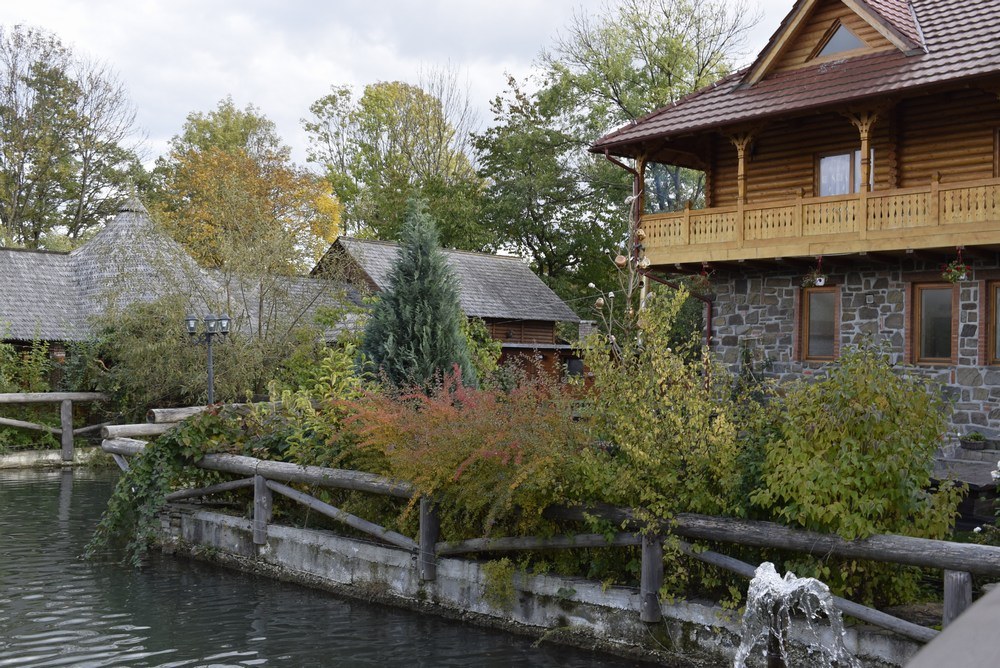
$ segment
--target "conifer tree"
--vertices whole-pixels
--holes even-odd
[[[399,255],[390,273],[388,289],[381,294],[365,330],[361,351],[368,365],[381,373],[397,387],[416,386],[425,388],[451,371],[455,364],[460,367],[464,384],[476,384],[476,379],[461,326],[464,316],[460,308],[457,281],[440,248],[437,228],[423,201],[409,200]]]

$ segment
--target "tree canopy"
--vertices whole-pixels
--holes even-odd
[[[17,25],[11,28],[0,27],[0,244],[40,248],[66,248],[114,214],[129,191],[130,181],[141,169],[131,140],[135,113],[124,88],[111,69],[77,56],[54,35],[39,29]]]
[[[246,262],[256,269],[283,274],[309,268],[339,232],[340,206],[327,183],[290,162],[290,149],[282,144],[273,124],[252,105],[239,110],[230,98],[225,98],[210,113],[190,113],[180,134],[171,139],[169,154],[158,160],[154,171],[153,206],[163,224],[202,265],[233,268],[234,263]]]
[[[564,299],[586,294],[588,283],[613,287],[614,267],[609,258],[626,249],[630,179],[628,173],[586,150],[600,136],[723,76],[753,19],[743,2],[733,9],[720,0],[622,0],[599,15],[576,14],[556,42],[541,58],[542,75],[534,84],[508,79],[507,90],[493,101],[494,125],[474,138],[481,176],[491,181],[484,204],[485,219],[497,245],[530,258],[534,268]],[[702,197],[704,175],[674,166],[651,164],[647,170],[646,201],[658,209],[671,210]]]
[[[427,202],[430,213],[437,218],[442,242],[447,246],[476,250],[482,249],[489,241],[478,221],[478,206],[483,184],[476,173],[467,150],[473,112],[452,74],[439,71],[419,86],[397,81],[369,84],[357,100],[349,86],[337,86],[310,106],[311,117],[303,121],[310,138],[309,160],[319,165],[345,207],[345,226],[349,234],[396,241],[404,225],[407,199],[417,196]]]

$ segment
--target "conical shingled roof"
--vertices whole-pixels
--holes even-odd
[[[123,307],[138,301],[149,301],[163,295],[166,288],[179,289],[190,293],[194,288],[211,286],[214,282],[194,261],[181,245],[156,229],[146,209],[138,199],[130,198],[123,203],[116,217],[84,245],[70,253],[82,306],[88,312],[97,312],[108,306]]]

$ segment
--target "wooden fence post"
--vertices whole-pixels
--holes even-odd
[[[661,621],[662,615],[658,594],[663,584],[663,547],[661,537],[656,535],[650,536],[643,532],[641,545],[640,618],[642,622],[655,623]]]
[[[971,574],[967,572],[944,570],[944,599],[942,628],[946,627],[967,609],[972,604],[972,581]]]
[[[425,496],[420,498],[420,516],[418,565],[420,581],[434,581],[436,577],[436,558],[435,545],[439,537],[440,519],[435,505],[432,500]]]
[[[74,457],[73,411],[72,399],[63,399],[60,404],[61,438],[61,448],[62,460],[65,462],[72,462]]]
[[[267,537],[267,525],[271,518],[273,501],[272,492],[268,487],[266,479],[260,475],[254,475],[254,502],[253,525],[253,541],[255,545],[262,545],[266,543]]]

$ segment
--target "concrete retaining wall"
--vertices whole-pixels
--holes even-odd
[[[439,559],[436,582],[421,582],[417,575],[416,556],[406,551],[325,532],[269,525],[266,545],[254,546],[250,520],[200,510],[192,505],[173,504],[163,517],[164,550],[179,550],[194,556],[250,571],[321,587],[352,596],[464,619],[586,647],[593,647],[628,656],[639,656],[678,666],[729,666],[739,642],[739,618],[711,604],[685,602],[662,605],[664,621],[650,626],[639,621],[639,598],[637,589],[603,586],[597,582],[545,575],[514,574],[514,596],[508,605],[491,605],[483,596],[488,581],[481,562],[450,558]],[[868,628],[848,628],[846,644],[867,666],[902,666],[920,647],[915,643]],[[793,666],[813,665],[800,646]],[[805,629],[793,629],[793,637],[808,643]]]

